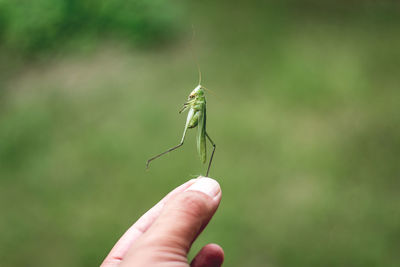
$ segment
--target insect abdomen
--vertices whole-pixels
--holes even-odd
[[[189,121],[188,128],[193,128],[197,126],[198,124],[199,116],[199,112],[197,111],[193,116],[191,120]]]

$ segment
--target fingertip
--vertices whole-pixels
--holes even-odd
[[[201,232],[210,220],[219,206],[221,195],[219,185],[215,180],[208,178],[195,179],[197,180],[185,189],[182,193],[178,194],[169,200],[165,205],[160,215],[151,227],[147,233],[147,238],[159,244],[164,244],[173,238],[175,247],[184,251],[188,251],[191,245],[195,239]]]
[[[195,180],[197,181],[185,190],[186,191],[198,191],[204,193],[214,199],[216,197],[220,194],[221,190],[219,183],[215,180],[211,178],[205,177],[200,177]]]
[[[215,179],[209,176],[204,176],[200,175],[196,178],[198,179],[203,178],[207,178],[215,180]]]
[[[218,260],[218,263],[219,261],[221,266],[224,260],[224,252],[223,248],[219,245],[214,243],[211,243],[204,246],[204,249],[206,249],[208,254],[211,255],[209,256],[215,260]]]
[[[204,246],[196,256],[191,263],[191,267],[220,267],[222,264],[224,260],[224,252],[222,248],[222,247],[217,244],[209,244],[205,246]]]

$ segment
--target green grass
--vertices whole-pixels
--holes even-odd
[[[215,160],[210,173],[222,186],[223,200],[215,217],[193,248],[193,254],[207,242],[217,242],[225,248],[227,266],[399,266],[400,209],[399,180],[400,128],[398,63],[400,59],[400,21],[379,18],[388,9],[349,9],[329,12],[323,9],[289,9],[266,6],[239,6],[207,3],[191,6],[197,31],[195,47],[203,73],[203,84],[218,95],[208,94],[208,131],[217,144]],[[174,187],[205,171],[196,153],[194,132],[189,132],[188,140],[182,149],[154,162],[149,171],[145,172],[145,161],[151,156],[177,143],[181,136],[185,118],[177,112],[198,80],[196,70],[186,39],[176,45],[150,50],[131,49],[122,44],[106,42],[90,53],[64,53],[52,59],[31,64],[4,82],[0,111],[0,227],[0,260],[6,266],[91,266],[99,264],[117,239],[137,218]]]

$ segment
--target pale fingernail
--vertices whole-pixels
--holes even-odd
[[[213,198],[217,196],[221,190],[219,185],[218,182],[213,179],[204,177],[203,177],[196,179],[198,180],[184,191],[188,191],[190,190],[194,191],[198,191],[206,194]]]

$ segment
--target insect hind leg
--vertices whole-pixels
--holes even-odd
[[[182,140],[182,142],[175,146],[171,148],[166,151],[159,154],[153,157],[148,160],[147,159],[146,165],[146,169],[150,168],[149,167],[150,162],[170,152],[182,146],[184,142]]]
[[[213,147],[212,153],[211,154],[210,159],[207,170],[206,176],[208,177],[209,172],[213,158],[215,150],[216,150],[216,145],[209,136],[207,132],[206,131],[206,136],[208,140],[209,140]]]

